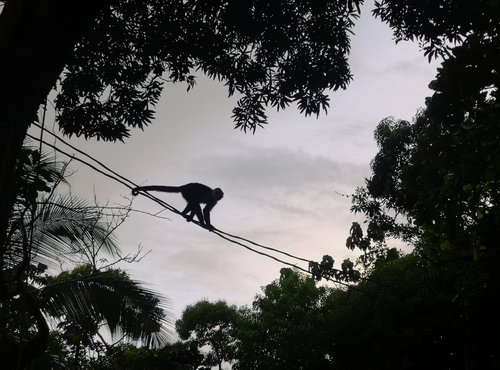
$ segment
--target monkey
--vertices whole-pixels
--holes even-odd
[[[157,191],[173,193],[181,193],[187,204],[185,208],[181,213],[183,217],[185,217],[188,222],[193,220],[195,213],[201,226],[206,228],[212,232],[215,228],[211,225],[210,216],[210,212],[217,203],[217,202],[223,198],[224,192],[219,188],[213,189],[203,184],[197,183],[189,183],[181,186],[164,186],[160,185],[142,186],[137,187],[132,190],[132,195],[138,195],[139,191]],[[200,204],[206,204],[202,212]]]

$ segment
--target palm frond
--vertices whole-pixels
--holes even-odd
[[[54,261],[68,254],[82,253],[89,249],[106,253],[111,256],[117,256],[119,252],[117,240],[110,232],[109,227],[96,207],[88,205],[85,201],[70,195],[58,196],[53,202],[41,203],[40,212],[36,220],[35,227],[34,244],[37,253],[45,262]]]
[[[172,337],[166,327],[173,322],[165,313],[166,308],[162,304],[165,300],[156,293],[141,286],[138,282],[131,280],[125,272],[117,269],[110,269],[106,271],[92,271],[91,266],[85,265],[77,268],[70,272],[63,273],[53,279],[39,291],[39,297],[45,312],[51,316],[83,323],[89,320],[99,321],[107,326],[112,335],[123,334],[134,340],[140,340],[152,346],[160,345],[165,343]]]
[[[92,205],[70,194],[61,196],[54,191],[60,183],[66,182],[64,173],[67,166],[39,155],[37,149],[26,149],[23,161],[19,161],[19,193],[9,224],[8,242],[3,255],[4,266],[14,269],[23,263],[23,271],[32,283],[37,283],[39,287],[34,296],[46,317],[68,327],[73,326],[84,329],[89,338],[98,334],[101,326],[106,325],[112,335],[124,334],[129,340],[136,340],[151,346],[158,346],[167,342],[172,336],[166,328],[171,322],[162,303],[166,301],[154,292],[143,287],[121,270],[108,268],[104,271],[98,271],[95,262],[98,254],[105,253],[112,257],[120,257],[117,241],[112,232],[126,218],[127,210],[118,215],[106,215],[101,207]],[[37,270],[33,262],[40,262],[47,266],[66,261],[85,260],[92,263],[77,267],[71,271],[62,273],[55,277],[49,278],[42,274],[45,269]]]

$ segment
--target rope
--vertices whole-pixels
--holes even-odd
[[[54,144],[49,143],[43,139],[35,137],[29,134],[27,136],[34,140],[44,144],[58,152],[87,166],[97,172],[121,184],[131,190],[138,186],[136,183],[116,172],[99,160],[70,144],[57,135],[38,124],[34,123],[35,126],[48,133],[61,142],[78,153],[86,157],[96,164],[93,164],[61,149]],[[312,272],[297,265],[283,260],[264,252],[255,249],[247,245],[248,244],[261,248],[267,250],[284,255],[295,260],[308,263],[313,261],[275,248],[263,245],[242,237],[230,234],[218,229],[214,229],[212,233],[227,241],[242,247],[254,253],[268,258],[285,265],[290,266],[308,274]],[[156,197],[145,191],[138,192],[156,203],[174,213],[181,215],[181,212],[166,202]],[[326,280],[351,287],[351,285],[325,277]],[[204,228],[198,221],[192,220],[193,223]]]

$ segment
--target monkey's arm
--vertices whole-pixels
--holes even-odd
[[[210,213],[212,209],[217,203],[218,202],[209,202],[211,203],[207,203],[203,210],[203,216],[205,223],[205,227],[211,231],[215,230],[214,226],[211,225],[210,217]]]
[[[143,186],[135,187],[132,191],[132,195],[136,196],[137,194],[138,196],[139,191],[157,191],[173,193],[177,193],[181,191],[180,187],[174,186],[173,186],[172,186],[150,185],[152,186]]]

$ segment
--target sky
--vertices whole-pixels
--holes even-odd
[[[252,134],[236,130],[230,116],[237,98],[229,98],[224,84],[199,77],[195,88],[187,93],[184,85],[167,85],[157,109],[156,120],[144,130],[132,130],[130,138],[123,143],[105,143],[72,138],[71,143],[103,162],[115,171],[139,184],[180,185],[191,182],[200,182],[213,187],[221,187],[225,195],[211,213],[213,226],[226,232],[308,259],[319,261],[327,253],[336,260],[334,267],[339,267],[344,258],[355,258],[356,254],[346,248],[345,243],[352,222],[364,220],[350,212],[350,199],[337,193],[352,194],[370,173],[370,161],[378,150],[372,134],[380,120],[389,116],[411,120],[430,92],[427,87],[435,75],[436,64],[429,64],[416,44],[407,43],[395,44],[389,27],[373,18],[366,5],[354,31],[351,43],[350,65],[354,78],[346,91],[331,93],[330,111],[317,117],[303,117],[293,105],[284,111],[268,110],[268,125]],[[148,253],[140,263],[121,265],[131,276],[168,299],[170,314],[177,320],[186,306],[202,299],[225,299],[229,304],[250,305],[261,288],[277,278],[283,265],[228,242],[168,211],[160,213],[171,220],[134,212],[116,232],[123,253],[133,253],[140,246]],[[126,204],[131,197],[128,188],[74,162],[70,168],[75,172],[70,179],[73,193],[83,198],[116,204]],[[162,208],[145,197],[139,196],[133,199],[133,209],[153,213],[161,212]],[[154,193],[160,198],[182,210],[185,203],[179,194]],[[303,262],[299,267],[308,268]]]

